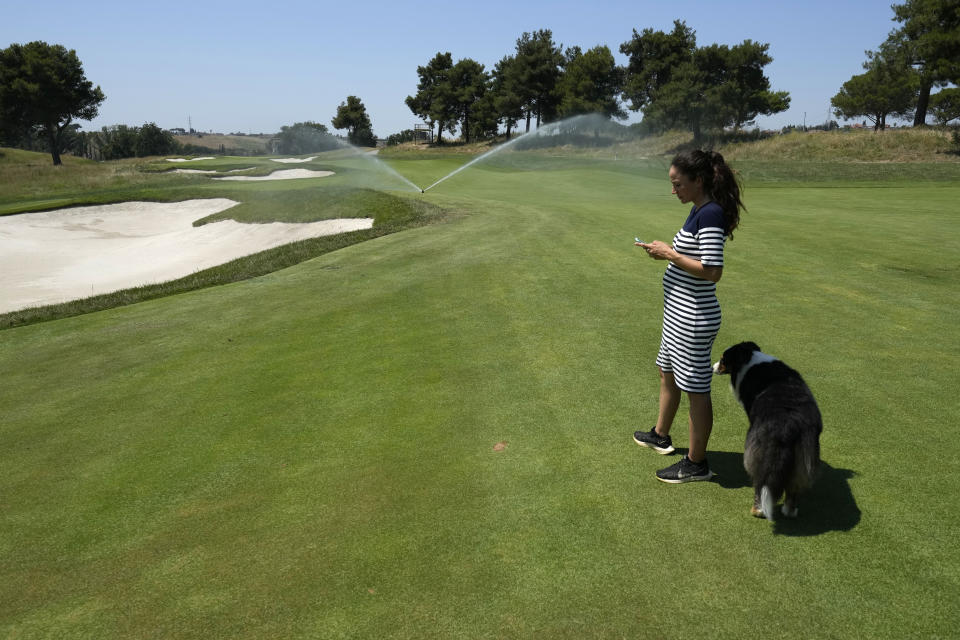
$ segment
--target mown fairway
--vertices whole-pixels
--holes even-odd
[[[747,421],[722,378],[714,382],[715,426],[710,448],[716,482],[676,486],[656,482],[654,471],[675,461],[634,445],[630,434],[656,420],[657,380],[653,362],[659,341],[662,267],[631,245],[633,238],[670,240],[687,213],[669,190],[665,164],[517,157],[467,170],[420,197],[453,212],[440,223],[369,240],[262,277],[96,313],[0,331],[0,636],[15,638],[417,638],[946,637],[960,624],[953,598],[960,591],[958,466],[949,446],[960,404],[956,203],[960,192],[954,180],[824,181],[818,186],[748,174],[744,223],[730,244],[719,292],[725,320],[714,351],[748,338],[801,371],[824,411],[823,474],[796,522],[769,523],[749,517],[752,488],[740,462]],[[417,184],[431,184],[461,160],[407,157],[391,164]],[[685,401],[674,432],[678,446],[686,446]]]

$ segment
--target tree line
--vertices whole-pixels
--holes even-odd
[[[939,124],[944,125],[960,117],[960,61],[960,4],[955,0],[908,0],[901,5],[892,5],[895,21],[903,25],[892,31],[876,51],[866,51],[867,60],[863,63],[864,73],[853,76],[831,100],[835,115],[848,119],[863,117],[873,122],[875,130],[884,130],[888,117],[913,118],[914,127],[924,125],[930,112]],[[941,89],[936,93],[931,92],[935,88]]]
[[[25,44],[13,44],[0,51],[0,145],[48,151],[55,165],[62,165],[61,154],[67,152],[102,160],[195,152],[198,148],[176,142],[171,133],[150,122],[138,127],[116,125],[93,132],[82,132],[76,120],[91,120],[98,115],[100,106],[106,98],[102,90],[85,77],[82,65],[75,51],[66,49],[63,45],[36,41]],[[361,146],[373,146],[376,142],[366,110],[359,98],[350,95],[339,107],[331,123],[335,129],[346,129],[349,142]],[[310,151],[336,147],[336,143],[324,125],[308,122],[282,128],[272,146],[281,149],[297,149],[308,146]]]
[[[495,137],[503,127],[510,138],[514,130],[583,114],[599,114],[607,119],[626,119],[628,110],[644,113],[639,128],[646,133],[686,128],[698,142],[706,131],[727,128],[738,130],[760,116],[782,112],[790,106],[790,94],[773,90],[763,70],[772,60],[768,44],[745,40],[739,44],[698,46],[695,32],[678,19],[670,32],[648,29],[637,31],[618,50],[628,58],[625,66],[618,65],[608,45],[584,49],[556,44],[549,29],[524,33],[516,40],[515,49],[489,69],[469,57],[454,61],[451,52],[439,52],[418,70],[417,92],[404,100],[409,109],[428,124],[436,141],[458,130],[465,141]],[[180,152],[171,137],[150,122],[140,127],[104,127],[100,132],[82,133],[76,121],[95,119],[106,95],[86,77],[75,51],[38,41],[0,49],[0,145],[47,149],[57,165],[63,151],[81,149],[105,159]],[[900,24],[876,50],[866,52],[865,72],[852,77],[831,100],[835,115],[848,119],[868,117],[877,129],[884,129],[888,117],[913,117],[916,127],[925,124],[929,112],[943,125],[960,117],[960,10],[958,0],[909,0],[893,6],[894,20]],[[375,145],[371,121],[360,98],[349,95],[330,122],[355,146]],[[282,128],[273,145],[281,152],[316,151],[331,143],[325,125],[307,121]],[[391,143],[413,138],[412,130],[390,136]]]
[[[627,66],[618,65],[609,47],[603,44],[584,51],[578,46],[565,48],[555,43],[550,29],[523,33],[516,41],[515,51],[499,60],[490,71],[474,59],[464,58],[454,63],[451,52],[439,52],[417,71],[419,80],[416,93],[406,98],[407,107],[430,126],[434,138],[441,143],[444,132],[453,134],[458,130],[465,141],[496,136],[502,126],[508,138],[518,126],[529,132],[531,126],[588,113],[600,113],[608,118],[627,119],[626,109],[643,112],[643,127],[652,132],[676,128],[687,128],[698,140],[706,130],[728,127],[739,129],[759,116],[786,111],[790,101],[788,92],[774,92],[762,69],[772,61],[768,45],[747,40],[737,45],[697,46],[695,32],[678,19],[670,33],[645,28],[620,46],[620,52],[628,56]]]

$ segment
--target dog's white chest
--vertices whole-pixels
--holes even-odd
[[[755,365],[763,363],[776,362],[777,358],[756,350],[752,355],[750,360],[741,368],[737,375],[735,380],[732,381],[732,386],[736,397],[740,402],[740,386],[747,372]]]

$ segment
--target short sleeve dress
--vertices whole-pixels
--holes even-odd
[[[685,392],[709,393],[712,376],[711,351],[721,323],[721,310],[716,294],[716,283],[696,277],[669,263],[663,277],[664,309],[662,337],[656,363],[662,370],[673,373],[678,387]],[[715,202],[708,202],[699,208],[693,207],[685,223],[673,240],[673,248],[679,253],[699,261],[705,266],[722,266],[725,241],[723,209]]]

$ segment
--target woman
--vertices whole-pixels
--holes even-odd
[[[726,238],[732,239],[743,207],[738,180],[719,153],[696,150],[676,155],[668,172],[673,192],[683,204],[692,203],[692,208],[682,228],[674,237],[672,246],[660,241],[637,243],[652,259],[669,261],[663,280],[664,292],[664,311],[661,344],[656,361],[660,376],[659,411],[656,426],[648,432],[640,430],[633,435],[635,441],[662,454],[672,453],[674,449],[669,433],[680,403],[682,392],[686,392],[689,399],[689,452],[679,462],[656,473],[658,479],[671,484],[707,480],[713,476],[706,459],[707,443],[713,426],[713,415],[710,386],[712,376],[711,349],[721,323],[721,311],[716,295],[716,284],[723,274],[723,251]]]

